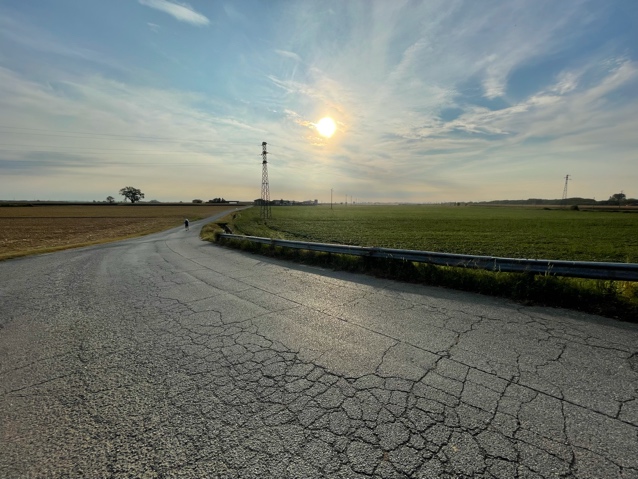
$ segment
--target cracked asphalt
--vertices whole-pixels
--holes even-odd
[[[522,306],[500,299],[301,266],[215,246],[198,240],[199,222],[186,233],[182,228],[133,240],[0,263],[0,478],[110,477],[329,478],[638,478],[638,325],[555,309]]]

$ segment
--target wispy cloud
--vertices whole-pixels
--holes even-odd
[[[300,56],[293,52],[282,50],[274,50],[276,51],[274,52],[283,57],[289,58],[295,60],[295,61],[300,62],[301,60]]]
[[[210,193],[211,197],[230,194],[222,190],[227,185],[235,185],[236,194],[243,198],[253,198],[249,182],[246,186],[245,171],[251,157],[255,158],[254,169],[256,178],[258,173],[257,153],[266,129],[261,124],[226,115],[217,116],[201,106],[207,102],[202,95],[184,92],[133,86],[96,75],[81,76],[65,73],[44,83],[32,81],[13,71],[0,67],[0,131],[0,168],[5,167],[15,177],[32,178],[43,173],[56,176],[73,173],[87,183],[93,183],[96,191],[107,191],[126,181],[159,185],[148,194],[154,197],[180,197],[180,185],[186,180],[201,196]],[[200,168],[193,178],[193,167]],[[65,118],[64,125],[60,125],[59,118]],[[216,196],[210,190],[221,190]]]
[[[84,60],[92,61],[99,56],[96,52],[80,46],[64,44],[50,34],[32,25],[11,17],[0,12],[0,41],[3,37],[14,43],[32,50],[70,57],[78,58]]]
[[[190,5],[171,2],[167,0],[138,0],[140,4],[165,12],[172,16],[177,20],[199,26],[207,26],[210,22],[207,17],[195,11]]]
[[[52,130],[90,131],[184,139],[174,144],[118,138],[111,142],[125,154],[143,163],[134,174],[151,176],[177,199],[178,180],[188,195],[196,182],[204,190],[210,184],[174,165],[183,161],[218,167],[212,184],[238,185],[235,197],[252,198],[250,184],[259,186],[261,141],[267,141],[272,160],[272,189],[285,198],[340,189],[369,199],[427,201],[487,199],[514,197],[557,197],[547,186],[555,177],[559,196],[565,173],[576,175],[584,197],[588,180],[599,196],[620,181],[637,183],[638,171],[632,163],[636,151],[638,72],[635,46],[609,28],[614,8],[589,0],[487,0],[479,3],[468,0],[309,2],[267,2],[244,14],[236,2],[194,3],[203,13],[230,20],[178,40],[157,34],[151,39],[138,25],[159,29],[142,4],[194,26],[211,25],[208,18],[180,0],[142,0],[126,4],[127,31],[137,42],[96,42],[88,38],[59,35],[63,28],[39,31],[46,22],[29,22],[25,16],[0,15],[0,119],[0,123]],[[89,164],[113,165],[118,153],[106,151],[75,150],[98,144],[97,139],[32,136],[33,151],[58,151],[60,169],[83,168],[62,156],[76,154]],[[331,139],[317,137],[315,123],[324,116],[331,116],[339,126]],[[37,160],[20,151],[0,155],[15,172],[16,160]],[[106,68],[100,57],[120,59],[124,68]],[[134,170],[132,165],[110,170],[118,178]],[[12,133],[0,131],[0,141],[15,143]],[[63,62],[39,61],[54,52]],[[108,39],[113,32],[100,30],[100,38]],[[148,156],[132,150],[149,150]]]

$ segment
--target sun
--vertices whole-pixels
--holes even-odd
[[[333,119],[329,117],[324,117],[315,125],[319,134],[327,138],[329,138],[333,135],[336,130],[336,125]]]

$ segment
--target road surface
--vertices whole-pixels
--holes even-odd
[[[129,241],[0,262],[0,478],[106,477],[337,478],[638,478],[638,326],[562,310],[522,306],[500,299],[301,266],[212,245],[198,240],[199,221],[188,232],[181,228]]]

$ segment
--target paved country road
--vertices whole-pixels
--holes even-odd
[[[300,266],[212,245],[198,240],[199,221],[187,232],[180,228],[133,240],[0,263],[0,478],[113,477],[333,478],[402,477],[441,478],[638,478],[638,326],[556,309],[525,307],[499,299]]]

